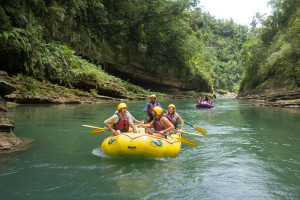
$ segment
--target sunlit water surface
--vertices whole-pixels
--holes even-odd
[[[268,107],[258,107],[250,106],[241,101],[237,101],[227,98],[218,99],[215,109],[196,109],[193,100],[160,101],[165,109],[169,103],[174,103],[179,114],[187,121],[208,131],[206,138],[189,135],[183,137],[197,142],[198,146],[194,148],[183,144],[180,152],[176,157],[158,159],[138,158],[111,157],[102,153],[100,147],[102,140],[109,136],[110,132],[94,135],[89,134],[90,129],[80,126],[86,124],[103,127],[103,121],[114,113],[118,103],[108,103],[93,105],[25,105],[9,108],[9,112],[16,125],[15,134],[19,137],[36,139],[27,150],[15,152],[10,154],[0,154],[0,199],[153,199],[300,199],[300,110]],[[145,102],[127,102],[128,109],[133,114],[138,113],[143,109]],[[186,131],[196,133],[192,127],[184,126]],[[136,117],[143,120],[143,113]]]

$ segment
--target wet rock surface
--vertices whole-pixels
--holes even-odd
[[[13,149],[17,147],[21,144],[22,140],[16,137],[13,132],[15,125],[14,121],[9,117],[7,106],[7,102],[4,96],[13,92],[17,89],[16,88],[12,86],[9,82],[7,73],[3,71],[0,71],[0,151],[7,151]]]

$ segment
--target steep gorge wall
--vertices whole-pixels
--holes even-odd
[[[127,47],[121,50],[113,46],[116,45],[109,42],[109,37],[114,37],[114,35],[105,36],[101,39],[93,37],[90,37],[90,33],[86,30],[96,28],[90,26],[93,25],[82,20],[70,15],[69,11],[65,11],[64,16],[56,9],[49,9],[49,18],[43,18],[39,19],[45,24],[45,35],[44,37],[47,42],[59,41],[71,47],[77,54],[90,61],[101,65],[103,70],[114,76],[122,78],[124,80],[151,90],[171,93],[175,93],[179,91],[194,90],[206,92],[212,92],[212,84],[200,74],[194,74],[187,69],[185,73],[174,73],[172,63],[167,67],[158,66],[152,63],[150,56],[147,53],[134,50]],[[77,22],[72,24],[72,20]],[[100,29],[106,27],[97,27]],[[125,46],[127,44],[119,44]]]

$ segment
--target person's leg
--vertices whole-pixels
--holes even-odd
[[[151,135],[155,134],[155,132],[147,129],[145,129],[145,133]]]
[[[151,135],[158,137],[163,137],[163,135],[158,133],[153,132],[153,134]]]
[[[153,116],[152,116],[148,114],[145,119],[144,122],[144,124],[146,124],[152,121],[153,120]]]
[[[151,121],[149,115],[147,115],[144,121],[144,124],[146,124]]]

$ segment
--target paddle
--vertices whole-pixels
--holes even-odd
[[[184,120],[183,120],[185,123],[192,127],[196,130],[202,133],[207,133],[207,131],[199,127],[193,126],[193,125],[189,123]]]
[[[95,128],[98,129],[102,127],[98,127],[89,125],[82,125],[82,126],[91,128]]]
[[[97,129],[90,130],[90,134],[93,135],[102,133],[107,131],[108,129],[99,128]]]
[[[196,147],[197,145],[197,143],[193,141],[183,138],[173,138],[171,135],[172,138],[179,141],[184,143],[185,144],[189,145],[193,147]],[[156,131],[156,130],[144,127],[144,128],[155,132],[158,133],[158,131]],[[168,135],[164,133],[163,135]]]
[[[81,126],[92,128],[96,128],[92,130],[90,130],[90,134],[93,135],[102,133],[108,131],[109,131],[111,130],[99,127],[87,125],[83,125]]]
[[[207,131],[199,127],[194,126],[184,120],[183,119],[184,123],[185,123],[191,126],[196,130],[202,133],[207,133]],[[165,112],[169,112],[167,110],[163,109]]]
[[[197,136],[201,137],[205,137],[203,135],[192,133],[187,132],[183,131],[180,131],[183,133]]]
[[[133,115],[131,116],[136,116],[142,113],[143,113],[143,111],[141,112]]]

